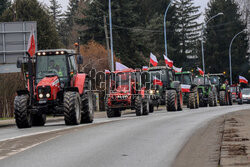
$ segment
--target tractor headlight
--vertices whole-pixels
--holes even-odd
[[[39,98],[42,99],[43,98],[43,94],[41,94],[43,93],[39,94]]]
[[[50,98],[51,94],[50,96],[50,93],[47,93],[46,96],[48,98]]]
[[[159,94],[159,90],[157,90],[156,93]]]
[[[154,91],[152,90],[149,91],[150,94],[154,94]]]

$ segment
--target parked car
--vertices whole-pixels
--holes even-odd
[[[243,103],[250,103],[250,88],[246,88],[242,89],[242,95]]]

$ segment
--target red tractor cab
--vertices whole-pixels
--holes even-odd
[[[19,61],[17,62],[18,67],[28,67],[28,73],[27,68],[23,70],[27,74],[27,89],[17,91],[17,95],[14,101],[14,111],[16,123],[18,128],[27,128],[33,125],[38,126],[43,126],[46,121],[46,115],[64,115],[66,125],[76,125],[82,123],[91,123],[93,120],[93,110],[94,106],[93,101],[94,96],[91,90],[91,84],[87,74],[79,73],[77,69],[76,56],[78,64],[84,63],[80,55],[77,56],[74,50],[60,49],[62,50],[42,50],[37,52],[35,58],[28,57],[29,61],[24,63]]]
[[[147,98],[145,97],[144,92],[145,88],[140,85],[141,81],[141,70],[127,69],[126,70],[120,71],[111,72],[110,75],[109,91],[105,98],[106,100],[105,104],[107,115],[109,118],[114,117],[120,117],[121,115],[121,111],[127,109],[136,110],[136,115],[139,116],[144,115],[148,115],[149,111]]]
[[[239,104],[243,104],[242,94],[240,86],[237,84],[232,85],[230,87],[230,91],[232,94],[232,98],[233,102],[237,102]]]

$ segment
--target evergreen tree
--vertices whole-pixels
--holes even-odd
[[[59,25],[58,26],[59,22],[59,21],[62,16],[62,9],[61,11],[62,6],[59,4],[57,0],[50,0],[50,2],[49,11],[52,16],[54,22],[57,28]]]
[[[194,6],[194,4],[193,0],[176,0],[175,2],[177,14],[177,18],[179,22],[179,24],[177,30],[180,34],[180,47],[181,61],[180,63],[184,66],[188,59],[188,57],[197,57],[197,51],[195,50],[198,39],[199,41],[201,25],[197,23],[197,19],[201,16],[201,13],[199,13],[199,6]]]
[[[226,71],[229,75],[229,54],[228,52],[230,43],[233,37],[239,32],[247,28],[244,23],[241,19],[241,15],[239,13],[239,9],[236,3],[232,0],[211,0],[208,5],[208,8],[206,12],[206,20],[207,20],[219,13],[222,12],[224,13],[224,16],[218,17],[210,21],[207,26],[205,35],[206,39],[205,48],[205,55],[206,71],[211,73],[215,73]],[[249,63],[247,59],[246,60],[247,54],[247,46],[248,48],[247,34],[244,33],[237,37],[233,44],[232,49],[232,59],[233,77],[236,82],[239,74],[247,76],[249,67]]]
[[[47,10],[36,0],[17,0],[12,4],[10,8],[5,11],[2,16],[2,20],[7,22],[16,21],[36,21],[37,23],[37,35],[38,39],[37,41],[38,45],[38,49],[52,49],[58,48],[60,47],[60,43],[57,31],[56,30],[55,26],[52,22]]]
[[[1,0],[0,3],[0,19],[2,14],[8,7],[9,7],[11,3],[10,0]]]

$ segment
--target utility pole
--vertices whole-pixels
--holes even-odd
[[[110,54],[110,50],[109,41],[108,33],[107,24],[106,17],[104,14],[104,28],[105,32],[106,42],[108,53],[108,60],[110,69],[112,69],[112,63],[111,65],[112,59],[111,61],[112,58]]]
[[[112,69],[111,67],[112,73],[114,70],[114,66],[113,51],[113,42],[112,27],[112,21],[111,6],[111,0],[109,0],[109,16],[110,30],[110,38],[111,52],[111,65]]]

